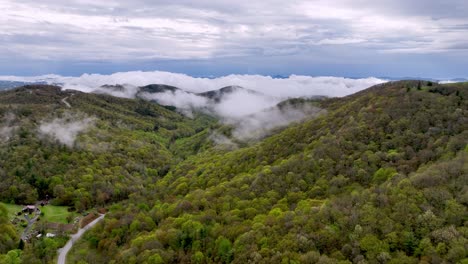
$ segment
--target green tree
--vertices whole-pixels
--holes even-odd
[[[222,263],[230,263],[233,255],[232,244],[228,239],[222,236],[219,236],[216,241],[217,255],[219,259]]]
[[[16,248],[18,241],[18,235],[14,227],[10,222],[7,209],[2,205],[0,203],[0,253],[5,253],[12,249]]]
[[[148,259],[148,264],[161,264],[165,263],[162,257],[158,254],[155,254],[151,256]]]
[[[11,250],[6,254],[4,255],[0,255],[0,263],[5,264],[20,264],[22,263],[21,259],[21,255],[22,251],[20,250]]]
[[[360,247],[365,253],[367,258],[373,260],[375,260],[380,253],[388,253],[389,249],[389,247],[387,243],[378,239],[375,235],[368,234],[361,239],[359,243]]]

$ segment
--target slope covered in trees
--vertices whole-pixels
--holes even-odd
[[[467,90],[465,84],[442,86],[408,81],[384,84],[345,98],[324,100],[319,104],[328,110],[327,114],[293,126],[254,145],[232,151],[212,150],[195,155],[180,163],[163,178],[122,204],[115,205],[104,223],[87,235],[86,252],[76,253],[75,259],[98,259],[103,262],[112,261],[119,263],[157,263],[161,262],[188,263],[362,263],[366,261],[370,263],[454,263],[466,261],[467,253],[467,168]]]
[[[85,236],[83,241],[73,249],[71,263],[308,263],[465,263],[468,252],[468,188],[468,147],[468,86],[464,84],[441,85],[415,81],[401,81],[379,85],[347,97],[317,100],[292,100],[287,104],[311,104],[325,109],[324,113],[281,130],[253,144],[238,144],[239,148],[219,148],[209,141],[212,127],[229,136],[229,127],[220,127],[212,118],[200,114],[191,120],[156,104],[106,96],[62,91],[55,87],[28,87],[0,94],[0,113],[11,136],[4,140],[0,154],[1,200],[18,202],[33,200],[47,193],[54,195],[56,203],[72,205],[79,210],[95,206],[107,206],[110,210],[103,222]],[[37,134],[42,124],[58,118],[75,120],[91,119],[91,126],[79,133],[72,145],[65,145],[52,136]],[[65,97],[71,108],[62,102]]]
[[[200,115],[193,119],[189,119],[177,113],[148,102],[117,98],[104,95],[87,94],[74,91],[60,91],[60,88],[51,86],[28,86],[11,91],[0,93],[0,127],[2,131],[0,155],[0,200],[21,204],[32,203],[47,196],[55,197],[54,203],[73,206],[80,211],[97,205],[101,205],[126,199],[131,193],[139,192],[147,182],[153,182],[166,174],[172,164],[177,161],[169,149],[179,138],[188,137],[210,127],[215,120],[207,116]]]

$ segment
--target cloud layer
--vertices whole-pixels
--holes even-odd
[[[236,138],[241,140],[258,139],[268,134],[273,129],[287,125],[293,122],[300,121],[307,118],[313,118],[326,112],[325,110],[307,105],[300,105],[296,106],[290,105],[286,105],[285,107],[281,108],[275,106],[246,116],[230,118],[225,119],[225,122],[234,126],[233,135]]]
[[[31,82],[45,82],[51,84],[59,84],[65,89],[71,89],[89,93],[105,93],[115,96],[129,98],[138,97],[147,100],[153,100],[163,105],[172,105],[177,107],[180,112],[190,117],[193,109],[204,111],[219,117],[221,121],[234,126],[233,136],[239,139],[258,138],[271,129],[308,117],[314,116],[321,109],[287,107],[279,109],[277,104],[290,98],[309,98],[318,96],[337,97],[345,96],[387,81],[376,78],[355,79],[335,77],[317,77],[292,75],[287,78],[273,78],[268,76],[254,75],[230,75],[217,78],[196,78],[183,74],[156,71],[152,72],[122,72],[109,75],[91,74],[85,74],[79,77],[67,77],[56,75],[49,75],[33,77],[0,76],[0,80]],[[76,135],[88,126],[90,120],[70,121],[58,119],[48,123],[42,124],[40,128],[41,133],[50,135],[66,145],[72,146]],[[173,91],[169,90],[162,92],[141,91],[139,87],[151,84],[161,84],[173,86],[180,88]],[[222,94],[218,101],[203,96],[199,93],[216,90],[227,86],[234,86],[231,90]]]
[[[391,62],[397,59],[405,61],[406,54],[441,54],[443,59],[436,62],[448,66],[468,56],[468,2],[461,0],[431,1],[423,0],[406,1],[402,0],[374,0],[260,1],[253,0],[225,1],[195,1],[177,0],[173,1],[125,0],[108,1],[101,3],[94,1],[73,0],[67,1],[52,0],[40,1],[27,0],[23,1],[3,0],[0,4],[2,15],[0,19],[0,60],[12,62],[42,62],[39,67],[49,67],[51,61],[55,66],[48,72],[57,72],[73,63],[81,73],[88,71],[82,67],[92,62],[96,65],[132,64],[137,66],[159,62],[151,65],[165,65],[169,61],[180,66],[194,61],[213,62],[215,66],[224,67],[229,61],[215,61],[227,58],[235,58],[236,66],[244,72],[263,70],[262,73],[275,66],[270,63],[291,62],[280,68],[282,74],[301,60],[303,73],[312,63],[314,67],[309,73],[316,72],[328,64],[350,65],[372,69],[368,64],[384,63],[389,71],[395,67]],[[421,61],[421,71],[430,66],[421,58],[406,58],[406,65],[416,59]],[[273,57],[277,60],[267,60]]]
[[[85,92],[106,93],[116,96],[130,98],[138,97],[148,100],[154,100],[163,105],[174,105],[184,114],[191,116],[191,110],[195,108],[218,116],[225,123],[235,126],[233,136],[239,139],[256,138],[260,137],[273,128],[284,125],[315,115],[320,109],[286,107],[288,108],[278,109],[277,104],[289,98],[323,96],[335,97],[348,95],[386,81],[375,78],[355,79],[332,77],[314,77],[293,75],[287,78],[273,78],[268,76],[252,75],[231,75],[212,79],[208,78],[195,78],[188,75],[157,71],[155,72],[123,72],[110,75],[86,74],[79,77],[67,77],[52,75],[33,77],[24,77],[4,76],[0,78],[15,81],[43,82],[62,85],[63,89],[72,89]],[[71,146],[77,134],[85,128],[89,121],[78,121],[54,120],[53,122],[41,125],[40,131],[44,134],[49,134],[64,144]],[[158,92],[160,93],[141,92],[138,87],[150,84],[163,84],[177,87],[181,90]],[[219,101],[215,101],[206,97],[201,97],[201,93],[232,85],[237,86],[230,92],[223,94]]]
[[[8,76],[0,76],[0,80],[32,82],[46,82],[52,84],[57,83],[62,85],[64,89],[72,89],[87,92],[103,92],[110,91],[114,96],[133,98],[138,91],[138,86],[143,86],[151,84],[162,84],[174,86],[188,92],[199,93],[222,88],[222,87],[234,85],[262,93],[269,96],[282,98],[282,99],[299,97],[322,96],[337,97],[345,96],[360,91],[373,85],[385,82],[385,80],[371,77],[369,78],[355,79],[338,77],[316,77],[297,75],[292,75],[287,78],[274,78],[269,76],[257,75],[231,75],[215,78],[197,78],[184,74],[159,71],[144,72],[140,71],[134,71],[130,72],[120,72],[109,75],[93,74],[85,74],[79,77],[68,77],[56,75],[49,75],[30,77]],[[103,85],[125,85],[125,90],[120,91],[100,88]]]
[[[52,0],[38,2],[30,0],[22,1],[5,0],[0,3],[3,13],[0,19],[0,31],[3,37],[2,46],[19,55],[42,59],[71,59],[78,55],[84,60],[161,59],[195,59],[258,54],[269,55],[280,55],[306,52],[308,48],[319,45],[357,45],[386,52],[422,53],[464,49],[468,48],[467,21],[468,4],[464,1],[457,0],[437,1],[377,1],[366,0],[352,1],[348,0],[312,1],[220,1],[215,3],[211,1],[168,1],[109,1],[105,3],[77,0],[67,2]],[[107,48],[112,42],[112,49]]]

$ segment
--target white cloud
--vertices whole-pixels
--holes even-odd
[[[52,84],[58,83],[65,89],[79,90],[84,92],[105,93],[120,97],[133,98],[137,95],[147,100],[155,100],[164,105],[173,105],[180,109],[182,113],[190,115],[192,108],[203,109],[219,116],[225,123],[236,125],[234,136],[244,138],[248,135],[256,137],[275,127],[285,125],[291,122],[296,121],[316,112],[309,109],[300,109],[286,108],[283,112],[275,107],[278,103],[289,98],[323,96],[335,97],[345,96],[386,81],[375,78],[354,79],[337,77],[317,77],[294,75],[284,79],[258,75],[230,75],[212,79],[208,78],[197,78],[182,74],[156,71],[154,72],[121,72],[110,75],[86,74],[79,77],[65,77],[53,75],[30,77],[0,76],[0,80],[23,81],[43,81]],[[219,102],[215,103],[211,100],[196,94],[232,85],[242,87],[246,89],[234,89],[234,92],[225,94]],[[183,90],[169,91],[158,93],[138,92],[139,86],[145,86],[151,84],[162,84],[174,86]],[[63,123],[56,121],[52,124],[45,127],[51,133],[62,132],[60,128]],[[79,131],[71,130],[73,132],[64,133],[65,137],[75,137]],[[123,84],[122,88],[103,88],[102,85],[118,85]],[[76,124],[70,123],[70,127],[77,127]],[[63,142],[71,142],[64,138]]]
[[[145,92],[139,94],[139,98],[140,97],[147,100],[156,100],[159,104],[166,105],[170,105],[185,109],[190,108],[200,108],[208,106],[208,101],[206,98],[196,95],[192,93],[188,93],[184,91],[178,91],[172,92],[168,91],[163,93],[156,93],[158,94]]]
[[[220,103],[215,105],[214,108],[215,113],[225,118],[241,118],[252,114],[257,113],[265,109],[272,107],[282,100],[279,98],[263,95],[265,94],[258,94],[243,90],[240,90],[226,96]]]
[[[77,136],[81,133],[86,131],[93,125],[94,119],[89,117],[83,118],[68,115],[61,118],[56,118],[51,121],[43,121],[40,125],[38,129],[39,135],[49,137],[69,147],[73,147]]]
[[[339,77],[315,77],[299,75],[292,75],[287,78],[273,78],[269,76],[257,75],[229,75],[216,78],[198,78],[183,74],[159,71],[146,72],[138,71],[131,72],[120,72],[109,75],[93,74],[85,74],[79,77],[67,77],[56,75],[48,75],[31,77],[9,76],[0,76],[0,80],[19,81],[31,82],[40,81],[46,82],[52,84],[57,83],[61,84],[66,89],[72,89],[87,92],[99,91],[102,92],[106,90],[99,88],[103,85],[113,85],[124,84],[127,89],[123,92],[113,94],[116,96],[132,98],[137,91],[137,86],[143,86],[151,84],[164,84],[174,86],[189,92],[199,93],[218,89],[222,87],[234,85],[262,93],[268,96],[284,99],[293,97],[307,97],[321,95],[321,96],[338,97],[348,95],[369,87],[373,85],[385,82],[385,80],[371,77],[371,78],[354,79]]]
[[[438,82],[441,84],[449,84],[463,82],[467,82],[468,80],[468,79],[458,79],[456,80],[442,80]]]
[[[219,145],[223,147],[224,148],[233,149],[237,149],[238,147],[238,145],[229,138],[226,136],[215,131],[210,134],[209,139],[213,141],[216,145]]]
[[[260,138],[268,134],[274,128],[285,126],[293,122],[300,121],[304,119],[316,117],[317,115],[325,113],[326,111],[319,108],[308,105],[302,106],[297,106],[287,105],[281,109],[277,107],[273,107],[256,112],[250,115],[239,117],[229,118],[225,120],[226,123],[234,125],[233,136],[241,140],[256,139]]]

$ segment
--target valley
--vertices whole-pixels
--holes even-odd
[[[29,85],[0,93],[0,126],[3,130],[0,153],[0,196],[9,218],[19,207],[51,196],[51,205],[45,205],[40,222],[64,223],[87,212],[107,209],[106,217],[80,239],[70,251],[67,263],[279,263],[345,263],[356,262],[416,263],[420,261],[455,263],[464,259],[466,252],[467,190],[468,94],[466,83],[444,84],[422,81],[398,81],[381,84],[342,98],[291,99],[276,106],[287,112],[296,109],[315,109],[301,118],[272,127],[260,136],[244,139],[235,136],[236,126],[201,108],[191,107],[191,116],[179,109],[136,98],[120,98],[105,94],[85,93],[44,85]],[[9,233],[3,254],[17,255],[24,263],[51,263],[55,261],[56,251],[66,243],[69,232],[60,238],[40,238],[25,244],[22,250],[15,249],[20,237],[19,229],[5,221],[4,227]],[[161,89],[177,90],[158,85],[145,88],[147,92],[157,92]]]

